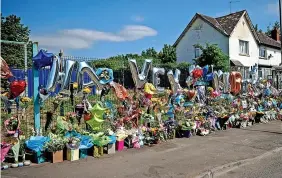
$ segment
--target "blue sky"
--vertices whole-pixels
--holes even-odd
[[[197,12],[214,17],[229,14],[229,0],[49,0],[45,1],[39,0],[2,0],[2,12],[4,16],[15,14],[22,18],[22,22],[30,28],[31,32],[31,39],[39,41],[40,47],[48,49],[51,52],[57,53],[59,49],[63,49],[65,54],[84,57],[102,58],[112,56],[119,54],[134,53],[141,53],[141,51],[150,47],[160,50],[164,44],[173,44],[177,38],[194,15]],[[232,12],[246,9],[251,17],[253,24],[258,24],[261,29],[265,30],[268,24],[279,20],[278,11],[278,0],[242,0],[232,5]]]

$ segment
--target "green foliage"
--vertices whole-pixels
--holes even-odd
[[[160,52],[159,54],[159,58],[160,58],[162,63],[175,63],[176,61],[176,50],[173,46],[165,44],[163,48]]]
[[[20,42],[29,42],[27,46],[27,50],[28,66],[30,67],[32,64],[32,42],[29,41],[29,37],[30,31],[27,26],[21,23],[21,18],[16,16],[17,15],[10,15],[6,17],[1,16],[1,39],[4,40]],[[24,68],[24,54],[25,54],[23,45],[13,44],[1,43],[1,55],[10,67],[20,68]]]
[[[265,33],[267,36],[271,36],[271,31],[275,28],[279,29],[280,28],[280,24],[277,20],[274,24],[271,24],[267,26],[267,29]]]
[[[204,47],[198,44],[194,46],[200,48],[202,51],[202,53],[200,57],[194,60],[196,64],[202,67],[206,65],[214,65],[215,70],[216,69],[220,69],[224,71],[228,71],[229,69],[229,57],[215,44],[208,44],[207,42],[206,47]]]
[[[141,56],[145,57],[146,58],[147,57],[158,58],[158,53],[153,47],[151,48],[146,49],[148,50],[142,51]]]
[[[129,69],[128,59],[135,59],[139,68],[142,68],[145,59],[152,59],[152,62],[153,66],[163,67],[166,68],[173,69],[177,67],[183,68],[188,66],[190,64],[186,63],[182,63],[178,64],[176,62],[176,52],[174,47],[165,44],[162,50],[158,54],[154,48],[149,48],[146,50],[142,51],[141,55],[135,54],[118,55],[116,56],[110,57],[106,59],[101,59],[93,61],[92,62],[92,66],[97,67],[95,68],[100,68],[104,67],[113,69],[114,71],[121,70],[129,70],[130,68]]]

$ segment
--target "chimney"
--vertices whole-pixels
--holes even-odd
[[[278,28],[274,27],[274,28],[271,32],[271,38],[277,41],[280,41],[280,33]]]

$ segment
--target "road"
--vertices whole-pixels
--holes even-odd
[[[6,170],[1,172],[3,178],[79,178],[133,178],[178,178],[201,177],[207,174],[212,174],[216,177],[260,177],[260,175],[268,177],[282,177],[281,170],[282,131],[282,121],[273,121],[266,124],[258,124],[245,129],[231,129],[224,131],[219,131],[203,137],[199,136],[195,136],[188,139],[176,139],[151,147],[146,147],[139,150],[134,149],[130,149],[111,155],[106,155],[99,159],[91,157],[81,160],[73,162],[66,161],[62,163],[53,164],[49,163],[33,166]]]

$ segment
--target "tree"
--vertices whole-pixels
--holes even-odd
[[[229,57],[219,48],[217,44],[208,44],[208,42],[204,48],[203,46],[198,44],[194,46],[199,48],[203,51],[202,52],[201,56],[195,59],[194,60],[196,64],[202,67],[206,65],[214,65],[215,70],[216,69],[219,69],[224,71],[228,71],[229,69]]]
[[[159,53],[159,55],[158,55],[162,62],[163,63],[175,63],[176,61],[176,50],[173,46],[165,44],[161,51]]]
[[[1,13],[1,39],[4,40],[22,42],[28,42],[27,49],[28,66],[30,67],[32,63],[31,61],[32,57],[32,44],[29,40],[29,37],[30,31],[27,26],[21,23],[21,18],[16,16],[17,15],[10,15],[6,17],[3,17]],[[25,54],[23,45],[13,44],[1,43],[1,55],[10,67],[19,68],[24,68],[24,54]]]
[[[257,23],[254,27],[255,31],[258,31],[258,25]]]
[[[267,26],[267,29],[265,33],[267,36],[271,36],[271,33],[274,28],[280,29],[278,28],[280,28],[280,24],[277,20],[273,25],[271,24]]]
[[[141,56],[145,57],[149,57],[156,58],[158,57],[158,54],[156,50],[152,47],[153,48],[149,48],[145,51],[142,51]]]

